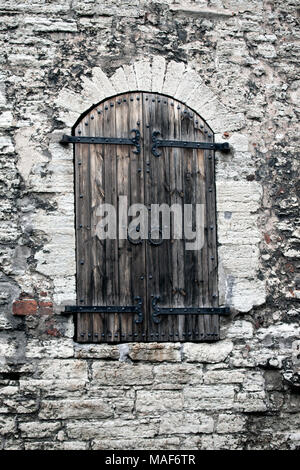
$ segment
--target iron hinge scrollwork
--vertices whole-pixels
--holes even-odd
[[[114,314],[118,313],[122,314],[126,313],[130,313],[137,314],[137,317],[134,322],[138,324],[143,322],[144,318],[143,317],[143,299],[138,296],[133,299],[136,301],[137,305],[121,306],[76,306],[78,305],[65,306],[64,314],[81,313],[88,313],[92,314],[97,313],[110,313]]]
[[[164,147],[181,148],[203,149],[210,150],[216,150],[224,152],[228,152],[230,149],[228,141],[223,143],[207,142],[180,141],[172,140],[165,140],[156,138],[160,135],[160,131],[153,131],[152,136],[152,154],[156,157],[160,157],[161,153],[158,152],[158,148]]]
[[[78,144],[105,144],[126,145],[131,145],[137,148],[132,152],[139,155],[141,150],[140,140],[141,136],[140,135],[140,131],[137,129],[132,129],[130,133],[134,133],[134,137],[130,138],[105,137],[75,136],[63,135],[60,141],[61,144],[67,144],[71,143]]]
[[[159,307],[157,304],[160,298],[159,296],[154,296],[152,300],[152,318],[154,323],[160,323],[161,319],[160,316],[163,315],[230,315],[230,307]]]

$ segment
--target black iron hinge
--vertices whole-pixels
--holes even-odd
[[[140,297],[136,297],[134,299],[137,303],[137,305],[121,306],[79,306],[75,305],[65,306],[64,314],[81,313],[88,313],[92,314],[97,313],[110,313],[114,314],[119,313],[123,314],[126,313],[132,313],[138,316],[134,323],[143,323],[143,299]]]
[[[156,157],[160,157],[161,153],[158,152],[158,148],[163,147],[184,148],[201,149],[212,150],[216,150],[224,152],[228,152],[230,149],[228,142],[221,143],[209,142],[202,142],[184,141],[166,140],[158,139],[157,137],[161,133],[158,131],[154,131],[152,134],[152,154]]]
[[[157,303],[160,297],[156,295],[152,300],[152,318],[154,323],[160,323],[161,319],[157,317],[164,315],[230,315],[230,307],[158,307]]]
[[[63,135],[60,141],[61,144],[66,144],[70,143],[79,144],[104,144],[127,145],[131,145],[137,148],[132,152],[139,154],[141,149],[140,144],[140,132],[137,128],[130,131],[135,134],[133,138],[127,138],[107,137],[75,136]]]

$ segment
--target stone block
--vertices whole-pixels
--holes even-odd
[[[141,364],[115,363],[106,364],[102,362],[94,362],[92,366],[93,377],[95,381],[98,381],[103,384],[104,383],[110,386],[144,385],[153,383],[153,371],[151,365]]]
[[[234,385],[224,384],[217,385],[202,385],[195,387],[186,387],[184,390],[184,408],[190,411],[192,406],[194,410],[205,410],[209,411],[227,409],[233,408],[234,405],[235,389]]]
[[[231,352],[233,348],[233,344],[232,341],[225,340],[210,344],[208,343],[184,343],[183,347],[184,357],[187,362],[192,362],[215,363],[220,362],[225,360]]]
[[[153,415],[160,414],[167,411],[178,411],[182,410],[183,406],[183,397],[181,392],[174,390],[175,391],[158,390],[160,391],[152,390],[150,391],[138,390],[136,400],[136,411],[141,415]]]
[[[18,427],[20,431],[23,438],[40,438],[38,439],[54,436],[61,427],[61,422],[51,422],[43,423],[36,421],[30,421],[28,422],[23,422],[19,423]]]
[[[181,361],[180,343],[135,343],[133,344],[129,344],[129,356],[132,360],[137,361],[162,362],[166,361],[169,362],[177,362]]]
[[[99,399],[92,399],[80,398],[78,399],[68,399],[51,401],[53,400],[42,401],[40,406],[39,417],[41,419],[47,419],[51,420],[56,419],[69,419],[74,418],[87,419],[91,418],[95,419],[100,418],[109,418],[114,414],[110,404]]]
[[[194,413],[180,413],[169,413],[162,415],[159,433],[167,435],[180,434],[187,434],[212,433],[214,429],[214,421],[212,417],[201,413],[200,414]]]

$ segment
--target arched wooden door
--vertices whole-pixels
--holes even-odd
[[[143,92],[131,92],[111,98],[92,108],[75,127],[73,141],[77,139],[75,149],[76,230],[77,238],[77,288],[78,302],[77,340],[81,342],[179,341],[195,341],[218,340],[219,334],[218,298],[217,277],[216,227],[213,132],[202,119],[189,108],[172,98],[162,95]],[[126,227],[127,220],[120,220],[118,212],[125,195],[128,199],[128,205],[141,204],[146,206],[150,217],[152,204],[179,204],[184,214],[184,204],[202,204],[204,208],[204,243],[202,249],[186,250],[187,239],[171,238],[162,240],[160,228],[158,241],[151,232],[147,240],[133,240],[130,234],[123,239],[118,232],[116,239],[100,239],[96,231],[104,215],[98,208],[104,204],[111,204],[116,208],[118,228]],[[207,143],[206,148],[189,148],[189,142]],[[182,142],[176,145],[163,146],[162,139]],[[140,142],[127,141],[140,135]],[[107,138],[105,142],[97,137]]]

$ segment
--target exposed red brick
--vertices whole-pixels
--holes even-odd
[[[37,303],[35,300],[31,299],[25,299],[25,298],[21,300],[16,300],[13,304],[13,314],[22,316],[23,315],[35,315],[37,312],[37,307],[38,309]]]
[[[41,301],[38,303],[39,309],[39,313],[42,315],[49,315],[53,313],[53,303],[51,302]]]
[[[61,332],[57,329],[53,327],[52,327],[47,330],[46,329],[46,334],[56,337],[60,337],[61,336]]]
[[[271,241],[271,239],[269,235],[270,234],[265,233],[264,236],[266,242],[268,245]]]

